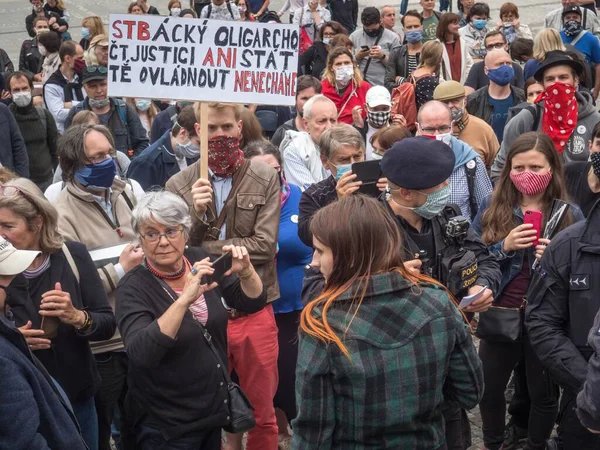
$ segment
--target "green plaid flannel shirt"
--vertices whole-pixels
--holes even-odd
[[[366,295],[348,330],[344,333],[354,311],[350,306],[354,293],[348,289],[328,312],[328,322],[344,342],[351,356],[351,361],[333,344],[326,344],[301,331],[300,337],[296,384],[298,414],[293,424],[294,434],[291,448],[296,450],[353,449],[414,449],[432,450],[440,448],[445,441],[442,407],[455,406],[471,409],[477,405],[483,393],[483,371],[469,331],[458,309],[443,289],[430,285],[414,287],[397,272],[372,276]],[[316,308],[314,313],[320,316],[320,311]]]

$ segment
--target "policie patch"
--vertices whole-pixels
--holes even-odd
[[[571,274],[569,280],[570,290],[577,291],[586,290],[590,290],[590,278],[589,274]]]

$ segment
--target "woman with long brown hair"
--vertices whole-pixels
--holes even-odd
[[[483,389],[481,368],[466,323],[444,287],[428,277],[411,274],[404,266],[402,258],[403,245],[399,229],[394,219],[376,199],[352,194],[319,210],[311,221],[314,251],[311,268],[305,280],[303,303],[308,304],[302,312],[296,387],[299,414],[293,424],[293,449],[366,448],[391,449],[406,448],[446,449],[442,404],[445,398],[469,410],[477,404]]]
[[[499,260],[502,273],[502,281],[493,306],[504,308],[524,308],[532,273],[531,267],[535,260],[540,258],[550,241],[540,237],[538,245],[534,247],[534,241],[538,240],[532,224],[523,222],[525,215],[542,215],[540,230],[542,234],[551,215],[554,200],[566,200],[567,196],[561,161],[551,139],[542,133],[530,132],[524,134],[514,141],[507,155],[507,160],[493,194],[484,200],[474,221],[473,226],[489,249]],[[554,386],[548,379],[541,364],[531,348],[527,335],[523,334],[522,340],[510,341],[501,337],[481,337],[479,355],[483,364],[486,389],[480,407],[483,423],[484,442],[488,450],[497,450],[512,443],[504,439],[506,405],[504,392],[513,369],[520,363],[525,369],[527,382],[523,389],[528,389],[532,409],[527,417],[512,416],[510,436],[526,435],[529,449],[544,448],[557,416],[557,396],[551,395]],[[575,222],[585,218],[577,206],[570,205],[559,229],[563,229]],[[484,311],[480,316],[480,325],[486,320]]]

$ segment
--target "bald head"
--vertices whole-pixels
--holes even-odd
[[[486,54],[484,62],[486,69],[494,69],[507,64],[512,64],[511,58],[508,52],[503,49],[494,49]]]
[[[432,100],[424,104],[420,109],[417,116],[417,120],[419,124],[423,127],[427,124],[433,121],[440,122],[440,121],[450,123],[452,115],[451,110],[446,104],[440,101]]]

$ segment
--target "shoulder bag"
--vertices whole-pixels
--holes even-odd
[[[523,301],[520,307],[514,308],[509,308],[496,306],[492,306],[486,311],[479,314],[479,322],[475,333],[478,338],[494,342],[503,342],[508,343],[515,342],[520,342],[522,338],[522,334],[525,308],[527,303],[526,297],[523,297]]]

